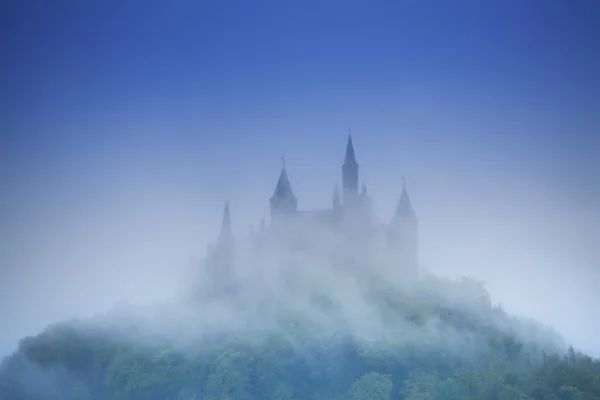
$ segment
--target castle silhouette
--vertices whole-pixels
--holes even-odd
[[[351,134],[349,132],[344,161],[342,167],[342,190],[340,194],[339,185],[335,185],[331,208],[311,210],[298,210],[298,202],[287,174],[285,162],[282,156],[283,165],[270,202],[270,223],[268,227],[263,218],[258,233],[251,232],[251,236],[259,238],[269,237],[281,239],[286,237],[291,238],[289,232],[303,232],[304,236],[312,234],[310,230],[293,229],[306,226],[311,229],[326,230],[338,235],[351,242],[351,246],[360,246],[376,240],[383,244],[384,252],[392,255],[398,267],[403,269],[410,276],[418,276],[418,221],[410,200],[403,177],[402,187],[395,213],[387,223],[379,221],[373,210],[365,183],[359,193],[359,165],[356,158]],[[226,200],[219,237],[216,245],[210,245],[206,258],[213,267],[213,278],[226,275],[228,270],[235,261],[234,256],[235,236],[232,230],[229,203]]]

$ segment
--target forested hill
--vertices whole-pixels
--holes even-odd
[[[386,288],[384,283],[369,283],[378,290],[361,290],[361,302],[356,301],[356,294],[348,294],[344,304],[331,291],[314,289],[296,297],[306,301],[283,302],[276,296],[262,296],[254,304],[244,297],[203,303],[180,299],[143,309],[139,307],[122,307],[88,320],[65,322],[51,326],[37,336],[23,339],[17,352],[4,360],[0,369],[0,400],[71,400],[262,399],[477,399],[600,399],[600,362],[566,347],[550,329],[507,315],[501,308],[492,306],[482,285],[470,280],[456,281],[427,277],[416,291],[405,292]]]

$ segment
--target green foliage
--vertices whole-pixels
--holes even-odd
[[[465,280],[450,298],[441,296],[443,289],[425,297],[407,297],[382,289],[385,296],[375,296],[374,304],[381,312],[381,326],[364,330],[363,334],[349,328],[344,332],[327,329],[303,315],[283,310],[278,316],[281,325],[255,336],[243,330],[218,340],[203,338],[181,347],[172,347],[175,341],[140,335],[128,340],[117,325],[104,329],[73,322],[52,326],[38,336],[22,340],[19,350],[0,365],[0,399],[19,400],[244,400],[249,399],[286,400],[368,400],[473,400],[600,399],[600,361],[576,352],[572,348],[563,355],[551,347],[528,341],[524,335],[517,333],[522,326],[491,306],[480,285]],[[319,307],[335,315],[335,306],[319,296]],[[468,297],[469,306],[459,306]],[[434,284],[441,286],[448,283],[441,281]]]
[[[353,383],[349,391],[349,399],[354,400],[390,400],[393,387],[393,384],[390,376],[381,374],[376,372],[369,372],[371,373],[364,374]]]

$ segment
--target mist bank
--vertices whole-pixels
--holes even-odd
[[[14,399],[165,399],[229,398],[238,399],[267,398],[291,399],[295,398],[414,399],[427,394],[436,399],[473,399],[490,397],[529,399],[544,394],[584,393],[591,396],[600,394],[600,362],[575,351],[548,327],[512,316],[491,303],[482,283],[471,279],[453,280],[427,275],[409,288],[400,288],[375,276],[357,282],[352,314],[331,293],[309,286],[302,297],[296,287],[296,296],[305,300],[285,303],[266,295],[247,305],[243,296],[190,296],[184,293],[174,298],[146,307],[120,304],[96,317],[53,324],[36,336],[23,339],[16,353],[5,359],[0,369],[0,395]]]
[[[449,279],[421,270],[417,276],[399,252],[377,239],[366,240],[360,231],[336,232],[303,224],[298,231],[273,231],[233,237],[224,248],[221,242],[187,277],[175,296],[143,306],[122,303],[92,317],[51,324],[41,334],[21,340],[17,352],[4,360],[0,372],[0,394],[16,399],[140,399],[254,398],[359,398],[412,399],[434,389],[433,398],[448,398],[448,392],[460,393],[457,398],[536,398],[538,392],[599,394],[598,361],[576,351],[548,325],[511,315],[492,302],[484,282],[469,278]],[[571,368],[568,379],[558,373]]]

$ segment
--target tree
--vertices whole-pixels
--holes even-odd
[[[349,398],[352,400],[390,400],[393,386],[390,376],[371,371],[370,373],[364,374],[353,383],[349,391]]]

